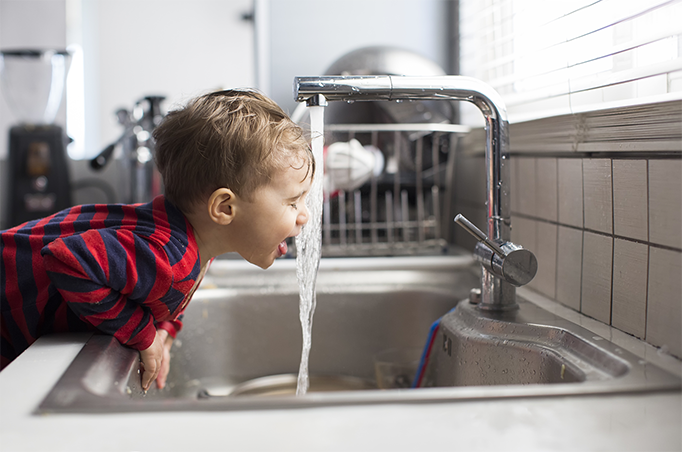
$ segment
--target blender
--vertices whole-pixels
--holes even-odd
[[[71,205],[71,196],[66,149],[69,140],[62,128],[54,123],[62,98],[70,59],[68,52],[60,50],[5,50],[0,53],[0,86],[8,105],[18,119],[18,124],[10,128],[9,134],[8,209],[8,225],[12,227],[28,221],[50,215]]]

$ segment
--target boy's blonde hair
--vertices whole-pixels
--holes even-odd
[[[206,94],[191,101],[183,108],[170,112],[153,132],[156,143],[155,161],[164,181],[166,198],[185,212],[192,212],[196,205],[207,198],[215,190],[222,187],[228,188],[240,196],[249,199],[256,189],[270,182],[276,172],[303,162],[308,166],[306,176],[314,173],[314,160],[302,128],[295,124],[276,103],[257,91],[247,90],[227,90]]]

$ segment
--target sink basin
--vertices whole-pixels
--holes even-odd
[[[630,380],[647,381],[643,374],[644,362],[631,363],[632,357],[622,357],[624,350],[609,343],[596,345],[600,338],[590,334],[576,325],[560,320],[533,304],[520,299],[520,309],[514,312],[480,314],[474,306],[467,302],[461,303],[456,312],[450,313],[443,318],[437,342],[441,346],[431,353],[434,364],[429,370],[437,385],[444,386],[501,385],[523,385],[611,381],[608,385],[614,388]],[[578,385],[578,391],[584,390]]]
[[[39,407],[38,412],[93,412],[179,410],[195,411],[294,407],[357,404],[465,400],[504,397],[568,395],[641,391],[680,390],[680,379],[587,330],[522,299],[518,312],[482,315],[467,299],[469,290],[480,283],[470,256],[445,257],[375,258],[323,260],[319,274],[310,363],[311,392],[301,398],[291,395],[294,375],[298,372],[302,342],[298,311],[298,290],[292,261],[277,265],[265,272],[231,263],[214,265],[204,285],[187,308],[183,328],[174,345],[167,387],[159,391],[155,386],[146,393],[141,391],[137,352],[122,346],[110,336],[93,335]],[[377,390],[373,357],[386,349],[423,347],[433,321],[443,317],[431,351],[425,388]]]

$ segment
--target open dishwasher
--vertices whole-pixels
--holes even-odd
[[[452,183],[455,166],[455,155],[459,138],[470,130],[466,126],[450,124],[405,123],[399,124],[325,124],[325,150],[331,150],[339,143],[348,143],[345,151],[332,156],[330,151],[325,154],[325,186],[322,227],[322,252],[324,256],[388,256],[422,254],[442,254],[448,251],[447,232],[450,226],[446,220],[454,215],[451,211]],[[358,169],[358,160],[366,162],[371,151],[379,162],[371,172]],[[364,148],[364,157],[357,158],[360,150]]]

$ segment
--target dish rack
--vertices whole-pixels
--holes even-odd
[[[327,257],[358,256],[432,255],[446,253],[448,244],[445,238],[450,224],[441,220],[449,217],[457,140],[469,131],[467,126],[448,124],[420,124],[343,124],[325,125],[325,147],[340,141],[358,140],[362,145],[371,145],[381,151],[385,162],[383,170],[379,175],[373,175],[360,187],[351,191],[338,190],[324,195],[322,227],[322,255]]]

